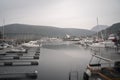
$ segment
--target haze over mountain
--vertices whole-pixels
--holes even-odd
[[[110,26],[104,25],[98,25],[94,26],[91,30],[92,31],[98,32],[105,29],[109,27]]]
[[[5,34],[7,34],[7,36],[11,36],[12,35],[13,36],[14,34],[14,36],[18,34],[20,35],[21,34],[27,35],[25,34],[34,35],[40,36],[55,37],[64,37],[66,34],[74,36],[90,35],[91,35],[95,33],[96,32],[92,31],[83,29],[67,28],[60,28],[49,26],[44,26],[34,25],[20,24],[8,24],[10,25],[6,25],[4,26],[5,30],[4,28]],[[2,26],[0,29],[1,30],[2,30]]]

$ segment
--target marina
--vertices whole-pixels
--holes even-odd
[[[0,0],[0,80],[120,80],[120,13],[120,0],[62,0]]]
[[[85,70],[91,59],[93,53],[100,56],[114,61],[119,60],[120,56],[120,52],[119,54],[118,50],[109,48],[96,48],[95,50],[91,50],[91,48],[76,44],[76,41],[66,41],[56,40],[58,41],[52,40],[50,42],[48,41],[42,42],[42,46],[38,48],[29,48],[27,53],[19,53],[19,55],[16,53],[6,53],[4,52],[8,50],[1,50],[0,59],[1,59],[0,64],[0,73],[3,73],[1,76],[0,74],[1,80],[4,73],[11,73],[10,75],[16,73],[22,73],[23,78],[19,78],[21,77],[17,75],[20,80],[26,80],[30,78],[26,77],[25,76],[24,74],[29,73],[36,71],[38,72],[36,78],[33,78],[33,80],[83,80],[83,75]],[[8,77],[9,78],[11,76],[8,76]],[[13,76],[12,78],[14,78]],[[21,54],[23,55],[20,55]]]

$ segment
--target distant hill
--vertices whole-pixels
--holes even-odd
[[[116,23],[114,24],[108,28],[107,27],[106,31],[108,34],[114,33],[112,34],[118,34],[116,33],[120,32],[120,23]]]
[[[116,23],[114,24],[108,28],[106,30],[110,33],[115,33],[119,31],[120,31],[120,23]]]
[[[109,27],[110,26],[104,25],[98,25],[94,26],[91,30],[92,31],[98,32],[105,29]]]
[[[43,26],[33,25],[19,24],[8,24],[10,25],[6,25],[4,26],[5,30],[5,34],[8,36],[17,36],[22,34],[23,35],[31,35],[38,36],[42,36],[46,37],[44,36],[51,37],[62,37],[66,35],[67,34],[74,36],[89,35],[91,35],[95,33],[94,31],[93,31],[82,29],[66,28],[60,28],[49,26]],[[0,27],[0,30],[2,30],[2,27]]]
[[[112,25],[104,30],[100,31],[99,34],[101,34],[102,33],[107,39],[109,35],[112,34],[118,35],[120,38],[120,23],[116,23]]]

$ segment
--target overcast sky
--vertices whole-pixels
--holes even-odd
[[[114,23],[120,22],[120,0],[0,0],[0,25],[4,25],[3,24],[5,18],[5,24],[18,23],[28,24],[41,25],[46,25],[59,27],[66,28],[75,28],[90,29],[97,24],[96,20],[97,16],[99,20],[99,24],[104,25],[111,25]]]

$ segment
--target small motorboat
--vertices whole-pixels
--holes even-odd
[[[36,41],[29,41],[31,42],[21,44],[23,47],[28,48],[37,48],[42,46],[42,44],[40,42]]]
[[[94,54],[94,56],[93,54],[89,64],[86,69],[86,71],[85,71],[83,76],[83,80],[120,80],[120,61],[115,61],[115,62],[109,59],[105,58],[102,57]],[[93,59],[93,57],[97,57],[95,58],[99,59],[97,63],[98,64],[91,64],[91,63]],[[104,63],[100,60],[106,61],[104,62],[108,62],[109,63]]]

